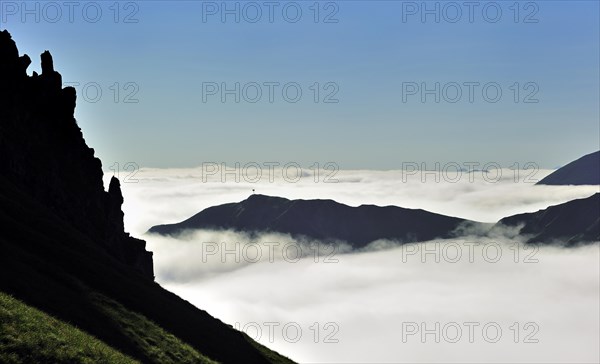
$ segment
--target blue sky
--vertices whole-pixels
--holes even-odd
[[[0,2],[0,28],[10,30],[20,50],[34,60],[28,71],[40,70],[39,54],[48,48],[65,82],[79,82],[76,117],[90,146],[94,147],[106,168],[115,162],[134,162],[147,167],[194,167],[206,162],[295,162],[307,167],[315,163],[335,162],[343,169],[397,169],[405,162],[469,162],[496,162],[507,167],[515,163],[536,162],[541,168],[553,168],[600,148],[599,81],[599,3],[595,1],[522,1],[476,2],[472,21],[463,2],[426,2],[429,9],[439,6],[439,23],[431,13],[422,21],[422,2],[384,1],[319,1],[316,24],[315,1],[273,2],[274,16],[271,23],[265,2],[225,2],[229,9],[239,6],[239,24],[233,13],[221,19],[223,2],[189,1],[75,2],[72,20],[66,2]],[[235,95],[203,95],[208,83],[231,88],[240,83],[240,103],[233,102]],[[440,103],[434,101],[435,95],[406,94],[408,84],[433,88],[439,83]],[[284,100],[282,85],[293,83],[287,95],[292,100],[298,86],[303,94],[295,104]],[[492,100],[498,87],[503,95],[495,104],[482,97],[482,86],[490,83],[494,87],[485,95]],[[476,82],[473,103],[469,102],[467,82]],[[269,102],[267,82],[275,82],[273,102]],[[255,103],[245,101],[256,97],[256,83],[261,87],[262,97]],[[256,23],[250,23],[258,6],[263,15]],[[325,97],[335,91],[336,103],[323,103]],[[446,101],[457,97],[455,85],[461,86],[462,96],[454,103]],[[449,22],[457,16],[455,4],[463,13],[456,23]],[[292,23],[298,8],[303,13]],[[320,90],[315,103],[315,82]],[[537,103],[522,102],[537,98]],[[285,6],[288,18],[281,13]]]

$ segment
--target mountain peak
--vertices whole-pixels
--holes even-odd
[[[297,200],[254,194],[244,201],[208,208],[178,224],[153,226],[149,232],[167,235],[175,235],[187,229],[229,229],[253,232],[279,232],[300,238],[305,237],[333,242],[344,241],[355,247],[363,247],[376,240],[385,239],[406,242],[424,241],[439,237],[451,237],[454,230],[467,221],[462,219],[440,215],[421,210],[412,210],[394,206],[381,207],[370,205],[353,207],[330,200]]]
[[[261,194],[252,194],[244,201],[253,202],[258,202],[279,201],[288,201],[290,200],[282,197],[280,197]]]

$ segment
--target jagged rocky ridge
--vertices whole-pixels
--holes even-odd
[[[73,87],[62,88],[62,76],[55,70],[50,52],[46,51],[41,55],[41,76],[35,72],[29,77],[26,71],[31,62],[28,55],[20,56],[15,43],[5,29],[0,34],[0,78],[2,82],[0,89],[0,170],[3,176],[49,208],[57,215],[104,248],[107,252],[118,260],[130,266],[149,279],[154,279],[152,253],[145,250],[145,241],[134,238],[124,232],[122,205],[123,201],[119,181],[113,177],[107,193],[103,186],[101,161],[94,156],[94,149],[88,147],[74,117],[76,93]]]

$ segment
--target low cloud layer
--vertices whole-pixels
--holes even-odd
[[[240,252],[240,264],[234,261],[234,255],[215,255],[203,264],[202,240],[184,243],[170,238],[150,239],[150,248],[155,251],[158,277],[164,286],[270,347],[302,363],[331,363],[500,362],[597,362],[599,335],[599,244],[572,249],[552,247],[536,248],[501,239],[486,240],[476,239],[427,242],[358,253],[335,254],[330,261],[309,256],[297,261],[282,258],[281,250],[275,253],[275,260],[249,263]],[[232,232],[199,232],[214,241],[243,238]]]
[[[175,239],[149,234],[142,236],[154,252],[157,281],[202,309],[244,331],[264,344],[302,363],[361,362],[599,362],[600,289],[599,264],[600,244],[572,249],[549,247],[538,248],[521,245],[522,237],[505,231],[483,238],[473,234],[481,232],[467,229],[461,238],[398,246],[395,242],[378,241],[361,251],[351,251],[348,246],[340,245],[334,251],[319,241],[297,241],[284,234],[249,235],[230,231],[201,231],[189,232]],[[257,183],[221,183],[218,177],[203,183],[201,169],[175,170],[148,170],[137,172],[138,184],[124,183],[126,227],[138,236],[154,224],[178,222],[209,206],[243,200],[255,189],[257,193],[294,198],[329,198],[354,206],[362,204],[393,205],[426,210],[490,223],[512,214],[532,211],[598,192],[598,186],[571,187],[537,186],[521,182],[516,184],[511,174],[494,184],[476,175],[472,182],[465,178],[455,183],[429,181],[422,184],[418,175],[403,182],[401,172],[344,171],[337,174],[338,184],[315,183],[310,174],[297,183],[287,183],[282,179]],[[550,171],[543,171],[536,176],[539,180]]]
[[[408,173],[400,171],[340,171],[328,179],[338,183],[323,183],[330,171],[321,171],[318,176],[312,171],[303,168],[301,178],[295,183],[288,182],[292,177],[289,171],[287,182],[283,170],[272,170],[273,182],[269,181],[269,174],[263,172],[262,178],[255,183],[247,182],[249,172],[238,171],[239,184],[235,182],[236,174],[223,176],[219,173],[208,175],[201,167],[186,169],[141,169],[129,178],[124,178],[128,173],[122,172],[125,218],[126,229],[135,234],[145,233],[152,225],[179,222],[208,207],[243,200],[254,192],[266,195],[285,197],[291,199],[331,199],[352,206],[364,204],[385,205],[424,209],[432,212],[484,222],[495,222],[504,217],[523,212],[531,212],[577,198],[587,197],[599,191],[598,186],[536,186],[533,182],[524,180],[532,172],[505,169],[487,174],[483,172],[462,173],[460,178],[453,182],[456,176],[449,172],[432,175],[419,172]],[[531,179],[537,181],[552,172],[547,170],[540,170]],[[131,184],[132,178],[139,182]],[[106,180],[111,177],[107,173]]]

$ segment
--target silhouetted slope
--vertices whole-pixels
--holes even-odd
[[[423,241],[441,237],[450,237],[453,230],[468,220],[435,214],[422,210],[407,209],[394,206],[381,207],[372,205],[364,205],[357,207],[352,207],[329,200],[292,200],[261,195],[253,195],[240,203],[232,203],[208,208],[181,223],[155,226],[148,231],[165,235],[175,235],[186,229],[231,229],[243,231],[268,231],[288,233],[294,236],[303,236],[328,241],[342,240],[356,247],[362,247],[373,241],[380,239],[390,239],[405,242]]]
[[[599,151],[582,157],[560,168],[537,183],[540,185],[600,185],[600,151]]]
[[[61,89],[60,75],[54,71],[50,54],[46,51],[42,56],[43,75],[27,77],[25,70],[30,62],[27,56],[19,57],[17,49],[9,34],[0,31],[0,172],[0,290],[87,332],[120,351],[144,362],[159,362],[143,348],[152,345],[152,337],[140,327],[124,327],[122,314],[142,322],[149,320],[211,359],[226,363],[264,363],[289,361],[255,343],[246,335],[228,326],[161,287],[153,281],[151,253],[145,250],[145,242],[131,237],[123,231],[122,197],[118,180],[112,179],[107,193],[103,188],[101,164],[86,145],[74,119],[75,93],[72,88]],[[174,348],[168,361],[164,358],[159,361],[180,362]]]
[[[54,70],[52,57],[48,51],[41,54],[42,74],[29,77],[25,72],[30,60],[27,54],[19,58],[17,47],[6,30],[0,33],[0,77],[2,85],[0,91],[0,170],[5,178],[11,181],[97,243],[117,259],[133,267],[149,279],[153,279],[152,254],[146,251],[144,241],[132,238],[124,232],[121,205],[123,201],[118,180],[112,181],[108,193],[104,189],[102,178],[103,174],[100,160],[94,157],[94,150],[88,147],[74,118],[76,95],[73,87],[62,88],[62,76]]]
[[[533,213],[528,213],[511,216],[500,220],[494,228],[502,228],[505,226],[516,227],[523,225],[519,233],[533,236],[526,242],[531,243],[561,243],[567,245],[573,245],[579,243],[600,241],[600,193],[597,193],[592,196],[584,199],[573,200],[559,205],[551,206],[546,209]]]
[[[0,290],[11,294],[36,307],[80,328],[126,354],[146,362],[153,362],[138,347],[130,337],[130,333],[121,329],[118,324],[99,307],[93,297],[100,294],[116,301],[131,311],[143,315],[211,359],[226,363],[268,363],[247,336],[237,331],[162,288],[156,283],[142,277],[125,264],[117,261],[93,241],[58,217],[50,210],[22,192],[15,186],[0,178],[0,222],[4,228],[0,240]]]

